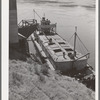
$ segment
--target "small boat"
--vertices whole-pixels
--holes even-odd
[[[76,43],[77,33],[75,30],[74,39],[74,46],[72,46],[64,39],[56,32],[56,22],[55,24],[51,24],[50,20],[46,19],[44,18],[46,17],[42,17],[41,22],[38,26],[37,30],[33,33],[35,38],[35,42],[36,40],[37,42],[45,53],[49,60],[53,66],[55,70],[59,70],[63,73],[65,73],[73,69],[78,71],[84,69],[87,65],[87,61],[89,57],[89,53],[88,53],[84,55],[83,54],[78,52],[76,49]],[[76,29],[77,31],[77,28]]]

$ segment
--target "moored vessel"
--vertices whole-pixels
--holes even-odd
[[[95,73],[93,69],[87,62],[89,58],[90,53],[88,52],[84,54],[77,51],[76,44],[77,44],[76,41],[78,38],[83,45],[87,51],[88,51],[86,47],[84,45],[80,39],[77,34],[77,27],[75,27],[74,40],[73,44],[75,45],[73,46],[71,46],[69,42],[62,38],[57,32],[56,25],[57,25],[56,23],[54,24],[51,23],[50,20],[44,18],[43,16],[42,18],[36,13],[40,18],[41,19],[40,24],[39,24],[35,18],[31,20],[27,20],[23,21],[22,19],[21,23],[20,22],[18,26],[19,32],[19,33],[25,36],[27,40],[31,33],[31,39],[33,42],[37,50],[37,53],[39,53],[42,64],[47,63],[47,64],[51,70],[57,70],[55,71],[60,72],[60,75],[68,75],[74,77],[76,79],[77,79],[83,83],[88,87],[93,88],[91,89],[95,90]],[[34,58],[34,56],[31,57]],[[22,23],[22,25],[20,24]]]
[[[73,69],[78,71],[84,69],[87,65],[87,61],[89,57],[89,53],[88,53],[84,55],[83,55],[76,50],[76,42],[77,32],[75,32],[74,37],[74,47],[73,47],[65,40],[56,32],[56,22],[55,24],[51,24],[50,20],[46,19],[44,18],[46,17],[42,17],[41,23],[38,26],[37,30],[33,33],[35,38],[35,41],[37,41],[45,53],[48,58],[52,64],[55,70],[59,70],[63,73],[65,73],[71,70],[73,70]]]

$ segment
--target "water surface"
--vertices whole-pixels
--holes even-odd
[[[44,14],[45,12],[45,17],[51,20],[52,23],[57,23],[57,33],[61,35],[62,37],[68,41],[70,37],[74,34],[75,30],[75,26],[77,26],[77,33],[80,38],[87,48],[89,50],[90,54],[90,60],[89,58],[88,63],[94,67],[95,65],[95,0],[18,0],[17,6],[18,12],[18,22],[19,22],[23,19],[32,19],[34,18],[34,14],[33,9],[42,17]],[[79,42],[77,43],[77,47],[79,47],[81,48],[77,50],[79,51],[83,53],[85,53],[81,50],[83,50]],[[40,21],[39,17],[35,15],[35,17],[40,23]]]

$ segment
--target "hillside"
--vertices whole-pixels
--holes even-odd
[[[42,67],[38,64],[35,62],[30,61],[30,59],[26,60],[28,61],[14,60],[10,60],[9,63],[9,100],[95,100],[95,93],[91,90],[86,87],[86,86],[81,83],[80,83],[73,78],[67,77],[69,76],[64,76],[57,74],[57,72],[49,70],[43,69],[43,65]],[[45,76],[44,74],[45,70],[47,72]]]

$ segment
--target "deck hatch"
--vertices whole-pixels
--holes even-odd
[[[49,43],[49,45],[54,45],[56,43]]]
[[[64,50],[69,51],[74,51],[70,48],[67,48]]]
[[[65,42],[59,42],[59,44],[65,44]]]
[[[63,51],[60,49],[56,49],[52,51],[56,52],[54,53],[61,52]]]

